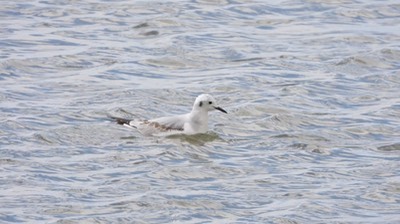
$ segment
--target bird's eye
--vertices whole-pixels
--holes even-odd
[[[212,103],[212,101],[209,101],[210,106]]]

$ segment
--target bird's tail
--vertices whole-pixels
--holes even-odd
[[[108,117],[116,121],[117,124],[122,125],[128,125],[128,127],[131,120],[123,118],[117,117],[116,117],[109,115]]]

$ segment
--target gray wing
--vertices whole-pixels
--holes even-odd
[[[115,117],[109,117],[115,120],[118,124],[133,128],[135,128],[144,135],[158,135],[159,133],[178,134],[184,132],[184,126],[187,120],[187,115],[179,115],[177,116],[167,117],[163,117],[155,119],[149,120],[131,120],[123,118]]]
[[[167,117],[163,117],[155,119],[149,120],[131,120],[128,124],[124,123],[125,127],[126,126],[137,128],[138,131],[144,135],[162,136],[165,135],[184,133],[184,127],[186,120],[187,116],[183,115],[177,115],[179,116]]]
[[[186,115],[179,115],[177,116],[167,117],[163,117],[150,120],[147,122],[154,123],[157,127],[157,124],[163,129],[167,130],[165,131],[172,130],[183,131],[184,129],[184,125],[186,122]]]

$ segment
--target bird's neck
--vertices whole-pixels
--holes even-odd
[[[194,110],[192,112],[191,111],[192,119],[197,120],[208,120],[208,112],[198,110]]]
[[[192,121],[196,123],[201,126],[205,126],[201,128],[208,128],[208,112],[201,111],[197,110],[195,110],[191,112],[191,117]]]

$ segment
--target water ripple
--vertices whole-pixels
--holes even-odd
[[[270,2],[248,1],[119,1],[111,3],[94,0],[86,2],[55,1],[3,2],[0,11],[0,48],[0,171],[1,175],[0,222],[93,223],[153,223],[166,222],[189,223],[275,223],[338,222],[399,222],[400,203],[399,192],[400,104],[398,91],[400,87],[399,4],[395,1],[280,1]],[[210,113],[209,133],[192,136],[173,136],[166,138],[143,137],[134,130],[129,130],[110,121],[106,115],[145,119],[189,112],[194,98],[202,92],[212,93],[228,114]]]

